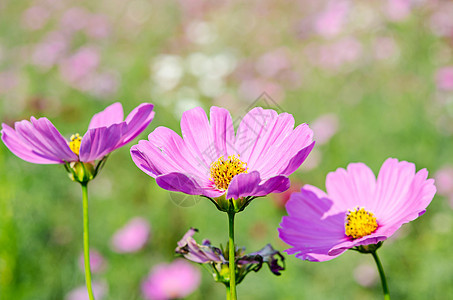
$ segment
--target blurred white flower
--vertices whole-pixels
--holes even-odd
[[[214,30],[210,24],[206,22],[200,21],[192,21],[186,28],[186,36],[188,39],[190,41],[197,44],[204,45],[209,44],[215,41],[217,36]]]
[[[162,90],[167,91],[172,89],[176,87],[179,83],[182,77],[184,72],[182,64],[182,60],[179,56],[173,55],[162,55],[157,57],[151,67],[152,75],[154,81]]]

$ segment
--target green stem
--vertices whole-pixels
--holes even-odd
[[[81,183],[83,196],[83,232],[84,254],[84,264],[86,284],[87,289],[90,300],[95,300],[92,289],[91,278],[90,262],[89,249],[89,230],[88,207],[88,196],[87,183]]]
[[[228,212],[229,224],[229,260],[230,282],[230,300],[236,300],[237,298],[236,287],[236,277],[235,279],[236,272],[235,267],[236,269],[235,256],[234,234],[234,220],[235,212]]]
[[[384,296],[384,300],[390,300],[390,296],[385,275],[384,270],[381,263],[376,251],[371,252],[371,253],[376,263],[380,276],[382,284]]]
[[[230,300],[231,299],[230,295],[231,297],[230,292],[230,288],[228,285],[226,288],[227,291],[226,296],[226,300]]]

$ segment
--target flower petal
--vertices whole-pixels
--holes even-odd
[[[414,164],[405,161],[399,162],[397,159],[389,158],[383,164],[379,172],[376,185],[376,193],[373,201],[378,204],[374,212],[379,216],[383,216],[392,214],[398,211],[397,208],[404,202],[406,198],[414,178],[416,169]]]
[[[153,110],[154,105],[150,103],[142,103],[133,110],[127,117],[125,121],[128,126],[123,134],[122,141],[118,147],[120,147],[128,143],[140,134],[150,124],[153,119],[155,114]]]
[[[66,161],[78,161],[77,157],[69,148],[68,143],[60,133],[47,118],[36,119],[32,117],[30,122],[26,120],[15,123],[15,130],[3,123],[2,139],[10,150],[19,157],[27,161],[34,163],[52,164],[63,163]]]
[[[103,127],[108,127],[111,125],[123,122],[124,118],[122,105],[118,102],[116,102],[106,108],[102,111],[94,115],[91,120],[88,129],[91,129]]]
[[[254,168],[253,164],[259,156],[264,150],[263,148],[267,145],[269,146],[272,140],[276,138],[271,129],[275,124],[278,118],[278,114],[273,110],[268,109],[266,110],[260,107],[256,107],[249,111],[243,118],[238,128],[235,143],[235,148],[240,155],[242,160],[247,162],[251,168]]]
[[[191,195],[203,195],[209,197],[217,197],[224,193],[218,191],[206,189],[199,186],[197,181],[182,173],[173,172],[168,174],[162,175],[156,177],[156,182],[160,187],[169,191],[180,192]]]
[[[229,199],[233,198],[236,199],[241,197],[254,196],[264,196],[271,193],[278,193],[286,191],[289,187],[290,183],[289,179],[285,176],[281,175],[273,177],[261,183],[260,172],[254,171],[250,173],[244,173],[236,175],[232,180],[228,188],[226,198]]]
[[[310,145],[306,147],[301,150],[294,156],[291,159],[288,163],[286,167],[283,171],[277,173],[280,173],[288,176],[295,172],[305,160],[308,156],[309,154],[312,150],[315,144],[314,140]]]
[[[405,197],[397,205],[393,207],[391,213],[383,211],[378,212],[380,217],[379,221],[379,225],[383,227],[382,229],[385,233],[386,236],[390,236],[405,223],[409,222],[417,218],[425,212],[426,208],[432,200],[436,192],[436,188],[433,179],[427,179],[428,172],[425,168],[416,173],[412,181]]]
[[[296,254],[296,257],[306,260],[315,261],[326,261],[334,258],[337,256],[330,256],[328,252],[334,245],[341,243],[347,240],[344,234],[344,213],[323,217],[331,208],[333,204],[332,200],[325,198],[320,198],[314,193],[303,188],[300,193],[293,193],[286,206],[289,215],[282,218],[279,230],[279,235],[281,240],[293,247],[285,251],[289,254]]]
[[[375,176],[368,166],[362,163],[352,163],[348,165],[347,170],[339,168],[335,171],[328,174],[326,180],[326,185],[327,193],[334,202],[334,211],[347,211],[356,208],[357,206],[362,207],[371,212],[376,213],[375,209],[377,204],[374,200],[374,194],[376,182]]]
[[[43,164],[55,164],[62,163],[60,159],[56,159],[52,156],[48,156],[44,157],[43,154],[39,154],[34,151],[32,146],[26,141],[22,139],[20,135],[12,128],[5,124],[2,124],[2,140],[9,150],[15,154],[15,155],[24,160],[32,163]]]
[[[215,147],[216,151],[217,159],[222,156],[226,157],[229,155],[238,154],[234,151],[234,147],[235,135],[232,120],[230,113],[226,109],[218,107],[212,106],[210,112],[210,121],[213,139],[213,146]]]
[[[238,129],[235,146],[241,155],[241,159],[246,161],[250,170],[258,170],[263,178],[269,178],[278,174],[289,175],[297,169],[307,157],[313,147],[313,133],[307,124],[302,124],[294,129],[294,119],[291,114],[283,113],[279,115],[274,110],[265,110],[261,108],[254,108],[243,119]]]
[[[214,140],[209,122],[205,112],[200,106],[183,113],[181,121],[181,130],[184,141],[190,151],[204,164],[204,168],[209,169],[211,163],[215,160],[219,158],[215,147]]]
[[[104,127],[89,129],[82,139],[79,156],[81,162],[89,162],[101,159],[117,148],[117,144],[118,145],[122,137],[122,133],[125,130],[126,124],[124,123],[114,124],[108,127]]]
[[[197,158],[195,158],[183,139],[171,129],[164,127],[158,127],[150,134],[148,140],[153,146],[159,149],[168,161],[171,161],[172,165],[178,166],[177,170],[193,175],[195,177],[205,178],[205,180],[208,180],[209,168],[205,168],[204,164]]]

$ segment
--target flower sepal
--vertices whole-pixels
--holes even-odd
[[[64,165],[70,179],[81,184],[85,184],[95,178],[98,173],[103,167],[108,156],[106,156],[96,164],[93,162],[66,162]]]
[[[244,210],[256,197],[241,197],[237,199],[232,198],[230,199],[226,199],[226,195],[225,194],[221,196],[214,198],[209,198],[214,204],[217,208],[218,210],[229,213],[238,213]]]
[[[373,253],[382,246],[383,242],[384,241],[381,241],[376,244],[362,245],[351,248],[351,250],[354,250],[364,254]]]

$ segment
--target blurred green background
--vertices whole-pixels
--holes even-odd
[[[414,162],[418,169],[427,168],[431,177],[437,176],[438,193],[424,216],[400,229],[379,251],[387,275],[393,299],[451,299],[453,295],[453,200],[453,172],[451,168],[453,147],[453,2],[437,0],[339,1],[225,1],[181,0],[177,1],[115,0],[86,1],[50,0],[19,1],[1,0],[0,5],[0,119],[11,126],[18,120],[47,116],[66,138],[75,132],[84,133],[92,115],[119,100],[127,113],[143,101],[155,103],[156,118],[139,138],[144,139],[156,126],[167,126],[180,133],[179,120],[183,111],[200,105],[207,111],[211,105],[227,107],[237,119],[257,100],[293,114],[297,124],[307,122],[314,130],[317,143],[309,158],[291,178],[294,185],[309,183],[323,188],[326,174],[351,162],[364,162],[377,172],[387,156]],[[227,241],[227,217],[205,199],[192,198],[178,206],[177,197],[159,188],[153,179],[139,170],[130,159],[129,148],[138,140],[112,153],[102,173],[89,185],[91,246],[104,257],[106,268],[93,277],[108,287],[103,299],[122,300],[143,299],[139,286],[155,264],[173,261],[175,244],[190,227],[198,227],[197,241],[208,237],[215,246]],[[78,258],[82,251],[81,187],[69,180],[62,165],[33,165],[16,157],[1,143],[0,150],[0,298],[18,300],[64,299],[69,292],[85,282]],[[371,256],[348,252],[331,262],[309,263],[286,255],[287,269],[280,277],[274,277],[265,267],[260,273],[250,274],[238,288],[239,299],[380,299],[381,288]],[[277,237],[277,228],[284,213],[282,197],[274,196],[256,200],[236,218],[236,242],[255,252],[270,241],[280,251],[288,247]],[[145,247],[136,253],[120,254],[112,250],[111,239],[115,232],[136,216],[144,217],[151,224],[151,238]],[[202,268],[202,286],[187,299],[224,299],[224,287],[214,282]]]

